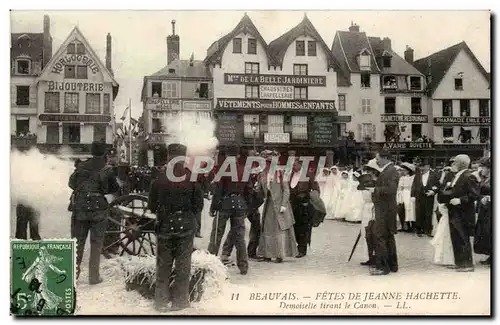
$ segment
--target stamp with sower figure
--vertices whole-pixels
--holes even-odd
[[[76,243],[73,239],[49,239],[39,241],[11,240],[10,244],[11,252],[11,314],[18,316],[33,315],[50,316],[73,315],[76,306],[75,275],[75,265]]]

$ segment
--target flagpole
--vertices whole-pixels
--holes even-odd
[[[130,166],[132,166],[132,137],[131,120],[131,98],[129,98],[129,158]]]

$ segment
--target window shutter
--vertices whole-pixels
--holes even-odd
[[[360,124],[358,124],[358,137],[359,141],[363,141],[362,134],[362,125]]]
[[[163,98],[167,98],[167,91],[168,83],[164,81],[163,83],[162,81],[162,92],[161,97]]]
[[[376,140],[376,125],[374,124],[372,124],[372,141],[375,142]]]

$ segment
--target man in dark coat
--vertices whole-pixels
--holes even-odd
[[[375,243],[376,269],[369,271],[373,275],[385,275],[391,272],[398,272],[398,266],[396,246],[394,235],[397,233],[396,221],[398,208],[396,198],[398,183],[398,174],[396,169],[391,161],[392,156],[389,152],[381,151],[376,154],[376,162],[380,169],[380,173],[376,181],[374,192],[372,194],[372,200],[374,205],[375,215],[375,220],[373,226],[373,232]]]
[[[248,212],[248,204],[247,199],[252,186],[250,180],[243,179],[244,165],[239,160],[239,151],[237,147],[228,148],[226,159],[236,159],[236,170],[231,171],[238,176],[235,182],[230,176],[223,176],[216,184],[215,190],[210,209],[210,215],[214,217],[208,250],[212,254],[217,255],[219,251],[221,240],[224,234],[227,221],[230,220],[230,231],[233,244],[236,248],[237,256],[237,265],[242,275],[248,274],[248,258],[245,240],[245,222]],[[224,171],[229,172],[232,166],[234,170],[234,164],[229,164],[228,168]],[[219,169],[219,173],[224,172]]]
[[[152,184],[149,194],[148,207],[152,212],[157,214],[156,230],[157,240],[157,254],[156,259],[157,263],[155,289],[155,308],[161,312],[168,311],[168,302],[172,301],[171,310],[179,310],[189,307],[189,284],[191,268],[191,257],[193,250],[193,243],[197,225],[196,216],[203,208],[203,197],[201,187],[195,182],[191,182],[191,171],[183,165],[184,161],[172,160],[177,157],[186,157],[186,147],[180,144],[170,144],[167,149],[169,162],[165,174],[161,174]],[[175,277],[174,283],[170,289],[169,285],[172,272]],[[175,179],[184,177],[183,180]]]
[[[454,268],[461,272],[469,272],[474,271],[470,238],[474,234],[475,224],[475,201],[480,197],[478,179],[468,170],[470,163],[470,158],[466,155],[462,154],[455,157],[452,167],[452,171],[456,173],[453,179],[444,191],[448,193],[440,198],[447,206],[449,213],[450,233],[454,253],[455,263]]]
[[[40,213],[34,208],[28,204],[18,203],[16,207],[16,218],[17,216],[16,225],[15,238],[20,239],[28,239],[27,232],[28,226],[30,231],[30,236],[32,240],[41,240],[39,232],[39,221]]]
[[[104,143],[93,142],[91,152],[94,157],[80,163],[69,179],[69,186],[74,192],[72,204],[72,237],[76,237],[77,241],[77,255],[76,259],[77,267],[77,278],[80,273],[85,243],[89,232],[90,234],[89,284],[95,284],[102,282],[99,272],[100,270],[100,257],[105,233],[107,226],[107,215],[108,203],[104,195],[118,191],[119,187],[112,167],[106,166],[106,160],[105,156],[106,148]]]
[[[415,205],[416,209],[416,227],[417,234],[420,238],[424,234],[428,236],[432,236],[432,219],[434,203],[434,198],[438,191],[439,179],[437,174],[433,171],[431,171],[429,163],[425,160],[424,161],[419,172],[415,177],[414,183],[416,186],[416,191],[415,195],[416,199]]]

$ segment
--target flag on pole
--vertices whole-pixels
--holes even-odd
[[[134,119],[136,118],[131,117],[130,120],[131,125],[135,127],[138,123],[138,120]]]
[[[121,118],[121,119],[123,122],[126,118],[129,112],[130,108],[130,106],[127,106],[123,113],[123,114]]]

